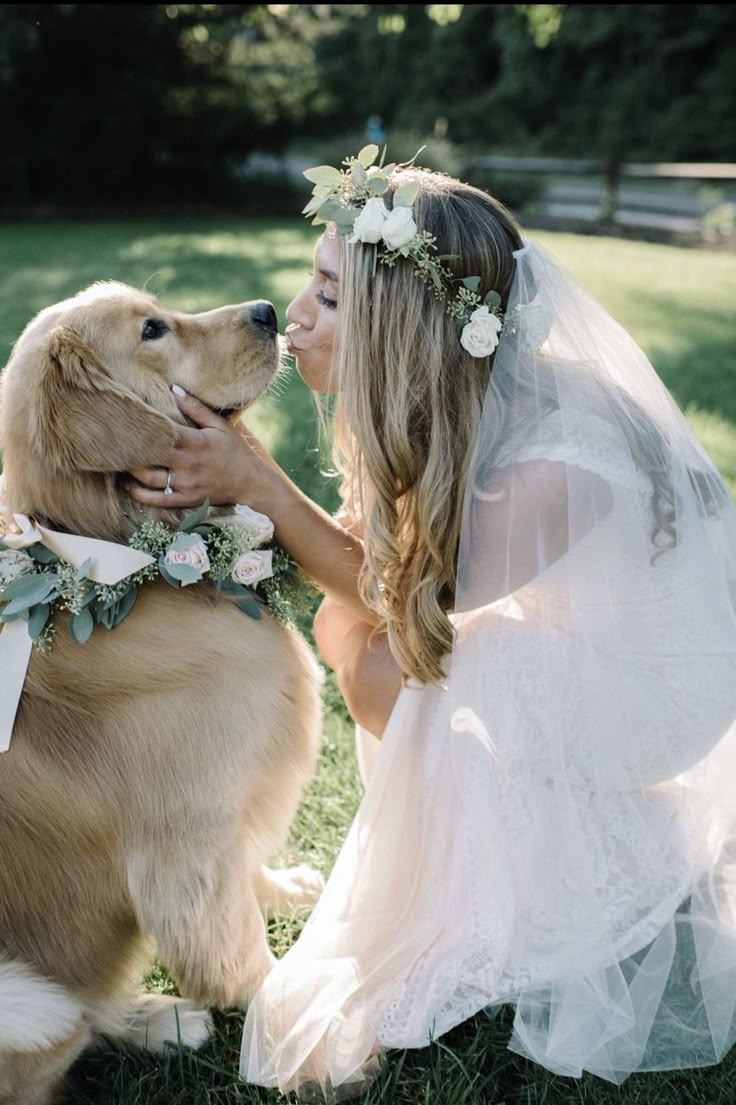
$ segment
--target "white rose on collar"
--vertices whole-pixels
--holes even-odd
[[[210,569],[207,547],[203,539],[190,544],[186,547],[178,549],[169,549],[166,553],[164,560],[165,565],[183,565],[194,568],[199,574],[199,579]],[[199,580],[180,580],[182,588]]]
[[[272,551],[254,551],[242,555],[233,566],[231,573],[231,577],[235,582],[252,587],[262,580],[269,578],[273,575],[272,558]]]
[[[472,313],[468,322],[462,330],[460,341],[462,345],[471,356],[478,358],[490,356],[497,347],[502,326],[502,321],[492,314],[487,306],[483,305],[479,307]]]
[[[417,235],[417,227],[413,217],[412,208],[404,206],[398,206],[391,211],[383,224],[382,235],[385,244],[391,249],[398,249],[408,244]]]
[[[353,224],[353,233],[349,240],[349,244],[360,242],[373,244],[381,240],[383,226],[389,214],[384,201],[379,197],[369,199]]]
[[[271,540],[274,534],[274,525],[272,521],[268,516],[253,510],[246,505],[240,504],[236,504],[234,508],[234,514],[239,524],[246,524],[253,528],[257,536],[256,545],[263,544]]]

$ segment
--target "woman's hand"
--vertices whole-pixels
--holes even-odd
[[[234,425],[217,414],[199,400],[177,389],[174,393],[179,408],[199,428],[181,427],[177,447],[169,467],[140,468],[132,469],[131,497],[146,505],[166,509],[198,506],[207,498],[213,504],[243,502],[257,509],[263,509],[261,486],[264,469],[276,467],[265,449],[244,427]],[[164,494],[168,479],[173,494]]]

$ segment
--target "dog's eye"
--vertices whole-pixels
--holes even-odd
[[[155,340],[160,338],[170,331],[166,323],[158,319],[146,319],[143,326],[142,335],[142,340],[145,341]]]

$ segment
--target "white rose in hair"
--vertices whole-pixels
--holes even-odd
[[[479,307],[472,313],[468,322],[462,330],[460,341],[463,347],[474,357],[478,358],[490,356],[497,347],[502,326],[502,321],[492,314],[487,306],[483,305]]]
[[[376,243],[381,240],[383,226],[389,214],[384,201],[379,197],[369,199],[353,224],[353,233],[349,240],[349,245],[357,242],[370,243]]]
[[[22,551],[8,550],[10,551],[0,551],[0,587],[4,587],[20,576],[34,570],[34,559]]]
[[[273,575],[272,558],[272,551],[254,551],[242,555],[233,566],[230,577],[236,582],[253,588],[261,580],[269,578]]]
[[[257,534],[256,545],[264,544],[273,538],[274,530],[274,524],[268,516],[253,510],[247,506],[242,504],[237,504],[234,509],[235,521],[240,524],[246,524],[252,528]]]
[[[184,565],[192,567],[200,573],[200,578],[210,567],[206,544],[202,539],[183,548],[177,549],[169,549],[166,554],[164,560],[165,565]],[[186,586],[198,580],[181,580],[181,587]]]
[[[390,212],[383,226],[382,233],[383,240],[390,249],[398,249],[409,243],[417,235],[417,227],[413,217],[412,208],[404,206],[397,206]]]

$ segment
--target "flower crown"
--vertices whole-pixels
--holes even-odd
[[[491,356],[498,343],[504,317],[499,293],[491,290],[481,299],[479,292],[480,276],[456,278],[444,263],[452,256],[437,254],[435,237],[427,231],[418,231],[413,215],[413,205],[420,190],[418,182],[407,182],[394,191],[392,210],[387,207],[382,197],[389,191],[391,175],[395,169],[410,166],[413,162],[384,165],[385,150],[379,165],[374,164],[379,152],[378,145],[370,144],[362,148],[357,156],[344,159],[342,169],[324,165],[306,170],[303,175],[313,184],[313,197],[302,212],[306,217],[313,216],[313,225],[334,222],[340,235],[348,236],[348,244],[362,243],[374,245],[374,273],[377,262],[393,267],[399,258],[405,258],[413,264],[416,276],[431,288],[436,298],[446,300],[448,313],[460,330],[460,342],[471,356],[479,358]]]

